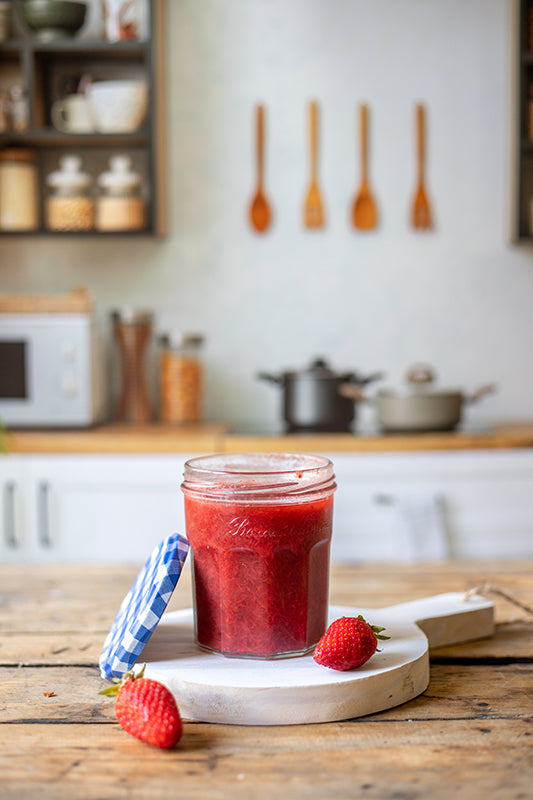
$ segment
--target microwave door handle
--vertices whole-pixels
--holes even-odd
[[[49,548],[53,545],[50,537],[49,518],[49,482],[42,480],[38,486],[38,539],[41,546],[45,548]]]
[[[15,496],[16,492],[16,483],[13,481],[8,481],[4,486],[4,532],[5,542],[8,547],[12,549],[18,548],[20,544],[16,534]]]

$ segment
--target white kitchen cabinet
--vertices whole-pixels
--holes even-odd
[[[511,450],[387,453],[328,453],[334,462],[338,485],[335,501],[332,559],[341,561],[418,560],[440,549],[441,557],[521,558],[533,556],[533,449]],[[434,547],[428,546],[433,535]]]
[[[41,561],[80,562],[143,562],[157,543],[170,533],[184,531],[183,502],[180,487],[184,461],[190,456],[184,454],[168,455],[87,455],[7,456],[2,476],[4,504],[7,496],[7,510],[5,514],[1,559]],[[13,527],[10,523],[11,490],[5,487],[14,482],[17,486],[14,502],[16,506],[16,548],[11,545]]]
[[[27,493],[27,463],[25,457],[14,455],[0,455],[0,562],[18,561],[28,558],[31,545],[28,526],[26,501]]]
[[[533,556],[533,449],[383,453],[341,452],[326,453],[334,462],[338,486],[335,497],[332,561],[390,561],[453,557],[521,558]],[[183,496],[180,487],[184,462],[194,454],[87,455],[12,455],[0,457],[1,561],[116,562],[143,562],[157,543],[169,533],[184,532]]]

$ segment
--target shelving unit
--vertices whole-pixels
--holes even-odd
[[[14,37],[0,44],[0,80],[18,76],[17,82],[25,88],[28,105],[28,127],[22,132],[8,130],[0,132],[0,147],[30,148],[35,152],[39,178],[40,226],[38,230],[23,233],[0,231],[0,236],[113,236],[164,235],[166,210],[164,112],[163,0],[146,0],[149,8],[149,34],[146,40],[112,42],[74,38],[44,43],[35,39],[23,24],[20,9],[22,0],[14,0]],[[76,153],[82,157],[84,168],[94,178],[106,169],[110,156],[121,153],[131,156],[134,168],[143,175],[147,202],[147,222],[144,230],[117,234],[97,231],[80,233],[48,231],[45,224],[46,175],[58,166],[59,157],[67,153]],[[143,77],[149,84],[149,104],[145,122],[140,130],[130,134],[84,134],[59,132],[51,123],[51,109],[53,102],[70,92],[64,88],[85,73],[91,74],[96,81],[127,77]]]
[[[533,222],[530,206],[533,196],[533,0],[515,0],[511,22],[512,34],[512,63],[513,79],[511,91],[513,109],[512,114],[512,154],[511,239],[517,242],[533,242]]]

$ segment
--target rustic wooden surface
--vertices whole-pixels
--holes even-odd
[[[181,797],[192,800],[238,798],[364,798],[394,800],[463,800],[524,800],[530,797],[533,775],[531,719],[533,709],[532,646],[533,619],[525,610],[497,594],[487,594],[495,603],[497,630],[493,638],[431,651],[431,682],[426,692],[407,704],[357,720],[304,726],[250,727],[185,722],[182,740],[174,751],[158,751],[126,735],[115,721],[111,702],[97,693],[104,685],[96,667],[103,639],[121,601],[137,572],[133,567],[100,566],[4,565],[0,567],[0,800],[92,800]],[[512,562],[449,562],[432,565],[341,565],[332,568],[331,603],[380,607],[444,591],[463,591],[487,583],[529,606],[533,605],[533,561]],[[173,609],[191,605],[190,575],[187,569],[169,605]]]
[[[110,424],[102,425],[86,430],[10,430],[6,436],[6,449],[12,453],[138,453],[254,452],[380,452],[447,451],[520,448],[533,447],[533,422],[518,424],[495,424],[483,431],[462,431],[410,434],[301,434],[279,435],[248,435],[232,433],[225,423],[202,423],[194,425],[172,426],[155,423],[141,426]]]

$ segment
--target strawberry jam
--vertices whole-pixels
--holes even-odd
[[[186,532],[192,548],[196,639],[200,646],[228,656],[271,658],[302,654],[312,650],[326,629],[330,545],[335,484],[332,463],[327,459],[313,456],[250,454],[200,457],[186,463],[184,480]]]

